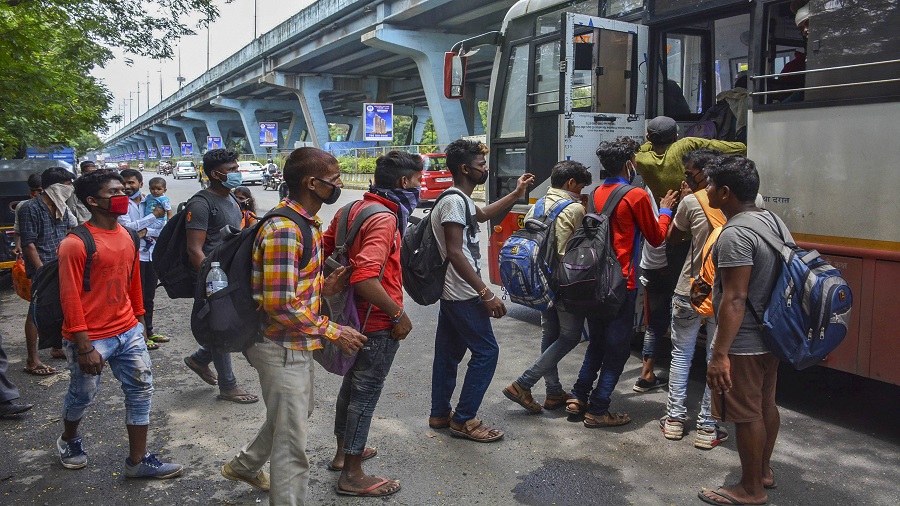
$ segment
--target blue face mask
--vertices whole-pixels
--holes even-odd
[[[231,172],[226,175],[227,176],[226,180],[221,183],[225,188],[232,189],[236,188],[242,185],[242,176],[240,172]]]

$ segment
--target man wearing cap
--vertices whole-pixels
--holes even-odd
[[[795,50],[793,59],[785,64],[780,73],[785,74],[797,72],[802,72],[806,70],[806,45],[808,40],[810,11],[808,3],[801,0],[794,0],[791,4],[791,9],[795,14],[795,23],[800,31],[804,46]],[[805,87],[805,74],[779,76],[772,84],[773,88],[788,90]],[[803,100],[803,91],[789,92],[771,95],[772,99],[783,103]]]
[[[640,282],[645,286],[647,325],[642,355],[643,364],[641,375],[632,389],[637,392],[645,392],[664,386],[668,381],[654,374],[655,356],[657,352],[656,339],[665,335],[671,319],[671,301],[677,281],[690,248],[690,241],[683,241],[676,244],[664,244],[655,249],[645,245],[640,265],[643,270]],[[676,120],[666,116],[659,116],[649,121],[646,136],[648,142],[641,146],[635,158],[636,168],[657,204],[668,191],[679,191],[684,177],[683,157],[691,152],[703,148],[718,150],[724,154],[746,154],[746,144],[694,137],[679,138]]]

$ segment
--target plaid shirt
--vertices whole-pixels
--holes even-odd
[[[65,237],[69,228],[69,211],[67,207],[64,211],[64,215],[61,220],[57,220],[53,217],[49,208],[40,195],[25,202],[18,211],[21,242],[23,248],[31,244],[35,245],[41,262],[46,263],[57,258],[57,248]],[[30,277],[35,273],[36,267],[32,265],[26,260],[26,273]]]
[[[305,351],[320,349],[322,336],[334,340],[338,338],[342,330],[341,326],[318,314],[321,307],[321,293],[324,284],[321,222],[298,204],[287,197],[274,208],[289,207],[298,212],[312,225],[313,253],[307,266],[301,269],[299,263],[302,252],[302,235],[296,224],[291,219],[276,217],[266,220],[255,237],[253,250],[252,287],[254,298],[265,313],[264,335],[273,342],[289,349]]]

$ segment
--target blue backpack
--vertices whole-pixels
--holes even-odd
[[[548,309],[553,303],[555,296],[550,284],[556,251],[555,244],[555,220],[565,207],[576,202],[572,200],[558,200],[549,211],[545,213],[545,197],[535,203],[533,216],[525,220],[524,227],[516,231],[504,242],[499,254],[499,270],[503,286],[512,301],[542,311]]]
[[[780,255],[783,261],[781,272],[775,284],[767,307],[761,318],[748,299],[747,304],[751,313],[764,330],[764,339],[769,349],[783,361],[800,370],[819,363],[840,344],[846,335],[849,327],[853,297],[846,280],[841,277],[841,272],[823,260],[817,251],[806,251],[785,238],[781,220],[772,214],[778,229],[778,234],[758,218],[739,219],[737,223],[727,223],[725,227],[742,226],[751,230]]]

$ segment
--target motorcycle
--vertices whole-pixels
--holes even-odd
[[[269,174],[264,187],[265,190],[273,190],[278,189],[283,181],[281,173]]]

